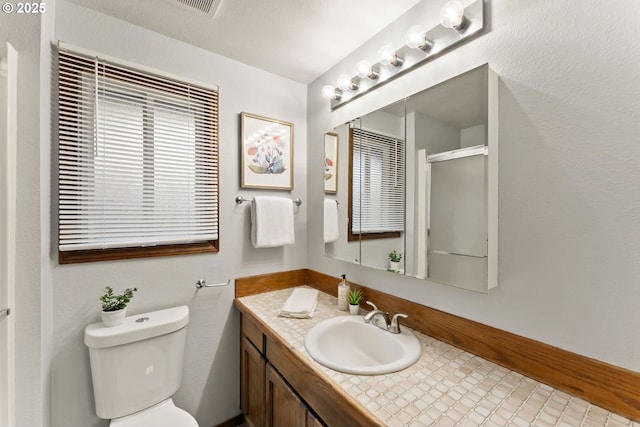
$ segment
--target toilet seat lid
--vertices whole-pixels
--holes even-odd
[[[187,412],[180,408],[176,407],[171,398],[170,398],[152,407],[130,415],[111,420],[109,427],[146,427],[150,426],[159,427],[199,427],[194,418]]]

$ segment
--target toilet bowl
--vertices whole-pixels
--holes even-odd
[[[122,325],[108,328],[101,323],[88,324],[85,329],[85,344],[89,349],[96,413],[101,418],[111,420],[110,427],[199,427],[192,415],[174,405],[172,397],[180,386],[183,362],[186,328],[189,321],[189,311],[187,306],[181,306],[127,317]]]
[[[194,418],[187,412],[175,406],[174,401],[170,398],[162,402],[151,407],[131,415],[118,418],[111,420],[109,426],[113,427],[199,427]]]

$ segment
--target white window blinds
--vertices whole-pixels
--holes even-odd
[[[404,184],[405,179],[404,166],[404,140],[356,128],[351,128],[353,164],[352,177],[352,234],[399,232],[404,230],[404,197],[405,193]]]
[[[218,92],[112,63],[106,60],[60,49],[59,54],[59,251],[142,247],[218,240]]]

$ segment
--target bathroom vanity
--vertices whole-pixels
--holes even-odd
[[[318,306],[313,319],[296,319],[277,317],[278,312],[292,291],[291,287],[263,293],[236,298],[235,304],[242,314],[242,407],[245,423],[251,426],[334,426],[357,425],[376,426],[481,425],[485,426],[524,425],[551,426],[561,425],[634,426],[632,421],[581,399],[414,330],[423,347],[422,356],[415,364],[401,371],[384,375],[369,376],[345,374],[318,364],[305,352],[304,341],[307,332],[320,321],[347,314],[337,309],[337,298],[320,291]]]
[[[368,413],[356,405],[335,386],[301,359],[284,339],[267,325],[250,307],[254,307],[249,300],[248,307],[242,300],[236,300],[236,305],[242,313],[241,330],[241,388],[242,392],[241,403],[245,425],[254,427],[265,426],[269,427],[296,426],[317,427],[330,425],[358,425],[379,426],[383,425]]]

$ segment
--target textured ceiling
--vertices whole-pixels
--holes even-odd
[[[421,0],[222,0],[214,16],[184,6],[176,0],[68,0],[74,3],[120,19],[287,78],[308,84],[326,71]]]

